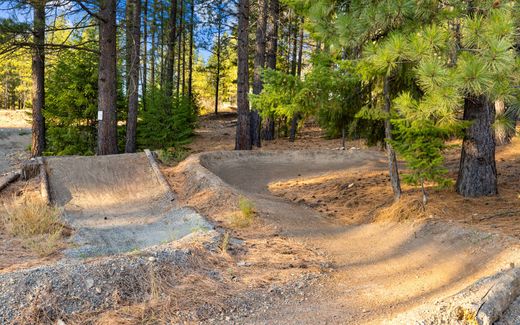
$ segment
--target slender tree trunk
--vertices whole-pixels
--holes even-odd
[[[194,26],[195,22],[194,20],[195,4],[195,0],[192,0],[191,3],[190,23],[189,56],[189,63],[188,69],[189,73],[188,78],[188,96],[191,102],[193,99],[193,61],[194,39]]]
[[[249,0],[239,0],[238,7],[238,44],[237,48],[238,60],[237,91],[237,111],[238,115],[237,122],[236,140],[235,147],[236,150],[252,150],[251,140],[249,100],[248,102],[249,82],[248,51],[249,37],[248,33],[249,25]]]
[[[143,111],[146,111],[146,107],[147,81],[148,73],[147,69],[148,49],[148,0],[144,0],[143,17],[143,52],[142,63],[143,67],[142,80],[142,101]]]
[[[298,23],[298,17],[295,17],[293,28],[293,39],[292,50],[291,69],[291,73],[292,75],[296,75],[297,71],[297,56],[298,50],[297,46],[298,42],[298,32],[299,28]]]
[[[117,96],[117,84],[116,29],[116,0],[103,0],[100,2],[99,21],[99,47],[100,51],[99,62],[98,87],[99,94],[98,101],[98,138],[97,155],[115,154],[118,152],[117,143],[117,118],[116,114]]]
[[[219,17],[219,20],[217,30],[217,68],[215,82],[215,107],[214,111],[216,116],[218,114],[219,98],[220,73],[221,63],[221,20]]]
[[[459,173],[456,185],[457,192],[466,197],[476,197],[494,195],[498,194],[497,183],[497,174],[495,158],[495,140],[492,126],[495,118],[495,105],[484,96],[478,97],[466,97],[464,105],[464,120],[469,121],[472,123],[466,130],[463,142],[460,163]]]
[[[33,103],[32,114],[32,143],[31,156],[41,156],[45,148],[45,122],[43,114],[43,110],[45,105],[45,91],[44,87],[45,67],[45,1],[35,1],[34,6],[34,31],[33,35],[34,43],[32,57],[32,79],[33,83],[32,88],[32,99]]]
[[[301,79],[302,68],[303,54],[304,33],[303,25],[304,21],[304,19],[302,16],[301,23],[299,39],[301,39],[300,40],[298,52],[297,74],[300,79]]]
[[[390,178],[395,200],[399,200],[401,195],[401,191],[399,175],[396,154],[390,143],[387,141],[386,144],[387,156],[388,154],[389,172]],[[390,81],[388,76],[384,76],[384,90],[384,109],[386,114],[390,115],[391,108],[390,87]],[[388,140],[392,140],[392,124],[391,126],[390,116],[385,119],[384,125],[385,129],[385,138]]]
[[[187,34],[185,30],[187,28],[186,27],[181,31],[182,33],[182,38],[183,36],[182,45],[182,92],[183,98],[186,94],[186,38]],[[182,18],[184,21],[184,15]]]
[[[127,82],[128,112],[126,128],[126,137],[125,152],[131,153],[136,151],[136,137],[137,121],[138,107],[139,75],[140,65],[139,67],[140,57],[140,34],[141,0],[127,0],[127,29],[126,33],[127,37],[127,67],[128,73]]]
[[[266,58],[267,68],[271,69],[276,70],[276,64],[278,45],[278,34],[279,12],[279,0],[271,0],[269,8],[270,16],[269,22],[267,26],[267,38],[268,38]],[[273,140],[275,133],[275,122],[273,116],[267,117],[264,125],[263,136],[264,140]]]
[[[164,91],[168,92],[168,89],[165,89],[166,85],[167,73],[167,59],[164,54],[165,50],[165,35],[170,35],[171,29],[165,32],[164,19],[164,11],[163,2],[159,1],[160,10],[159,25],[159,31],[158,40],[160,49],[159,52],[159,56],[160,78],[160,88]]]
[[[157,30],[156,21],[157,17],[156,16],[156,10],[157,6],[156,1],[158,0],[153,0],[153,11],[151,27],[151,54],[150,52],[151,69],[150,73],[151,83],[154,88],[156,85],[156,55],[155,57],[156,49],[156,28]]]
[[[297,72],[297,68],[298,64],[297,65],[298,43],[298,33],[299,27],[297,21],[297,17],[295,20],[293,34],[294,32],[293,39],[292,53],[291,68],[291,74],[296,76]],[[291,125],[289,137],[290,142],[294,142],[296,137],[298,122],[300,118],[300,113],[298,112],[294,114],[291,120]]]
[[[169,22],[168,25],[168,39],[166,73],[165,93],[167,97],[171,97],[173,93],[174,76],[175,54],[176,37],[177,15],[177,0],[172,0],[171,2]]]
[[[184,30],[184,12],[183,14],[184,6],[184,0],[180,0],[179,22],[178,40],[177,73],[177,79],[176,90],[177,98],[178,98],[180,94],[181,80],[181,62],[183,53],[182,52],[182,43],[184,42],[183,38]]]
[[[266,47],[267,9],[268,11],[268,0],[262,0],[259,6],[259,10],[257,24],[255,41],[256,45],[255,51],[253,85],[253,94],[260,94],[262,90],[263,86],[261,73],[265,65]],[[251,113],[251,137],[252,145],[259,147],[261,147],[261,119],[258,110],[254,109]]]

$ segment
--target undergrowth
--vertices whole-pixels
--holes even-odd
[[[255,212],[255,208],[253,202],[248,199],[244,197],[240,197],[238,204],[239,210],[231,215],[230,222],[232,227],[241,228],[247,227],[251,225],[254,219]]]
[[[38,195],[26,195],[14,201],[10,206],[6,206],[4,212],[1,216],[1,221],[8,234],[15,237],[21,238],[26,246],[40,257],[51,255],[63,247],[63,237],[65,228],[62,223],[60,210],[55,207],[47,205],[45,201]]]

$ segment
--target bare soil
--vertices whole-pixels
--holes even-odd
[[[99,313],[80,315],[66,323],[138,324],[170,321],[202,323],[293,324],[364,324],[383,323],[412,308],[437,301],[456,293],[483,277],[520,262],[520,228],[516,221],[520,208],[518,185],[520,170],[520,142],[515,138],[513,144],[499,148],[497,154],[500,188],[500,196],[475,199],[462,199],[451,189],[437,190],[429,187],[430,202],[426,208],[422,207],[418,189],[405,187],[405,196],[398,205],[392,203],[384,153],[376,148],[368,149],[359,141],[348,142],[345,150],[340,150],[341,139],[327,140],[316,125],[309,125],[293,143],[282,137],[250,152],[207,152],[234,149],[235,114],[223,113],[216,117],[209,115],[202,118],[195,139],[189,146],[194,154],[175,167],[162,166],[162,170],[176,194],[179,205],[191,207],[209,219],[223,236],[219,249],[199,255],[201,268],[215,275],[208,277],[207,273],[190,276],[189,270],[175,278],[181,282],[161,293],[160,298],[141,303],[131,303]],[[245,197],[256,205],[253,224],[246,227],[233,226],[232,215],[237,214],[239,197]],[[451,177],[455,177],[459,150],[454,149],[446,154]],[[9,191],[21,190],[15,185]],[[514,313],[516,304],[507,313]]]

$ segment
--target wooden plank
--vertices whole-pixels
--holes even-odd
[[[171,188],[169,184],[164,177],[164,176],[160,170],[156,160],[155,159],[154,155],[152,153],[149,149],[145,149],[144,151],[148,159],[152,169],[159,182],[166,192],[167,197],[171,201],[175,200],[175,197]]]
[[[43,157],[37,157],[38,165],[39,163],[40,175],[40,192],[42,197],[47,204],[50,204],[51,202],[49,191],[49,188],[48,177],[45,165],[45,161]]]
[[[1,191],[6,188],[12,183],[16,181],[20,176],[20,172],[11,172],[4,176],[0,179],[0,191]]]

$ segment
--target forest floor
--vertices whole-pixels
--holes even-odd
[[[236,115],[229,113],[203,116],[192,143],[187,146],[194,154],[176,166],[162,165],[162,170],[178,198],[177,204],[191,207],[209,219],[223,236],[219,251],[202,256],[201,268],[210,268],[218,275],[208,278],[185,277],[171,290],[164,293],[169,299],[125,306],[87,316],[102,323],[138,324],[168,317],[183,322],[255,324],[380,323],[414,307],[452,295],[483,277],[520,262],[520,227],[517,221],[520,211],[520,140],[497,149],[500,194],[494,198],[464,199],[449,189],[440,190],[428,187],[430,203],[423,209],[419,190],[404,185],[404,196],[399,204],[392,204],[392,195],[386,170],[385,153],[378,148],[368,148],[360,141],[349,141],[342,151],[340,139],[327,140],[317,125],[308,124],[293,143],[281,137],[252,152],[216,152],[233,149]],[[41,263],[54,262],[58,256],[40,260],[3,235],[0,228],[0,273]],[[243,196],[254,205],[254,220],[240,220],[239,200]],[[10,187],[0,198],[5,203],[10,197],[35,190],[34,185],[17,185]],[[455,178],[460,148],[455,147],[445,154],[451,177]],[[85,323],[81,316],[66,323]],[[18,260],[8,260],[17,254],[23,257]]]
[[[250,311],[232,314],[229,318],[239,323],[378,323],[415,306],[454,294],[479,279],[519,262],[520,227],[518,221],[520,213],[520,139],[514,138],[513,143],[497,148],[497,164],[500,192],[499,196],[475,199],[462,198],[451,189],[427,188],[430,201],[426,208],[422,207],[420,190],[403,185],[404,194],[400,203],[392,205],[392,194],[386,170],[385,154],[378,149],[356,150],[365,147],[360,141],[347,142],[347,151],[359,151],[362,158],[337,168],[326,163],[292,155],[288,162],[282,155],[274,155],[266,161],[262,156],[241,159],[221,157],[217,152],[213,158],[221,163],[207,168],[256,204],[258,224],[250,229],[236,229],[227,220],[237,202],[205,192],[195,195],[186,189],[193,180],[183,174],[177,167],[163,170],[179,193],[191,193],[184,198],[186,203],[195,207],[237,237],[245,241],[246,253],[240,252],[233,257],[238,265],[248,265],[242,277],[245,286],[253,287],[271,286],[274,279],[283,283],[297,283],[297,289],[287,289],[286,294],[251,299]],[[233,149],[235,121],[232,114],[203,116],[196,136],[189,148],[195,152],[203,152]],[[340,153],[341,139],[326,140],[318,127],[311,125],[304,130],[294,143],[282,138],[264,143],[260,151],[284,150],[308,152],[315,150],[328,150]],[[453,143],[454,147],[445,154],[451,178],[455,181],[461,143]],[[313,274],[312,267],[327,275],[307,286],[305,281],[293,280],[302,274]],[[308,165],[315,165],[313,172],[305,171]]]

